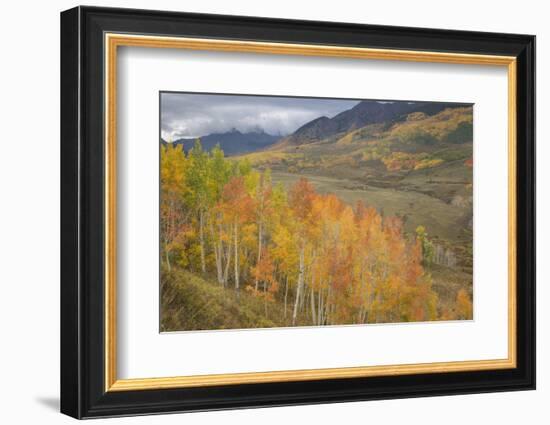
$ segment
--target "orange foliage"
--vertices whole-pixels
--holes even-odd
[[[406,236],[402,220],[396,217],[382,217],[376,209],[359,202],[354,208],[333,194],[319,194],[306,178],[301,178],[288,190],[272,186],[269,172],[260,173],[252,170],[248,164],[227,165],[219,150],[214,158],[199,151],[190,163],[182,151],[176,153],[175,148],[167,147],[162,154],[161,185],[161,234],[167,242],[163,248],[167,264],[173,256],[171,244],[178,242],[187,261],[180,263],[192,270],[216,274],[220,285],[227,286],[231,281],[236,291],[241,286],[267,301],[284,300],[286,312],[287,296],[293,305],[293,324],[297,315],[308,318],[313,325],[434,320],[438,318],[437,297],[431,286],[431,278],[422,265],[422,245],[416,235]],[[457,309],[464,318],[471,318],[471,303],[466,293],[460,292],[457,298]],[[185,186],[185,176],[195,177],[193,167],[200,167],[203,180]],[[203,209],[198,221],[195,213],[198,201]],[[185,191],[199,190],[204,191],[200,197]]]

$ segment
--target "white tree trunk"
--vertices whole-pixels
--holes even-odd
[[[259,264],[261,259],[262,241],[262,221],[260,220],[258,224],[258,244],[257,263],[257,267]],[[258,288],[259,281],[257,277],[255,277],[255,289],[257,292]]]
[[[312,286],[310,299],[311,301],[311,310],[312,324],[315,325],[316,323],[316,319],[315,302],[315,298],[313,288]]]
[[[221,225],[219,225],[219,239],[216,243],[214,249],[216,262],[217,278],[219,284],[223,286],[224,285],[223,272],[223,253],[222,236]],[[214,231],[211,232],[214,234]]]
[[[165,248],[166,256],[167,267],[169,272],[171,271],[171,267],[169,255],[169,252],[167,248]]]
[[[285,285],[284,305],[284,317],[286,320],[287,314],[287,306],[288,288],[288,276],[286,276]]]
[[[232,245],[231,241],[228,241],[227,246],[226,262],[224,271],[223,280],[224,286],[227,286],[229,277],[229,268],[231,263],[232,249]]]
[[[239,288],[239,270],[238,249],[238,227],[237,222],[235,222],[234,227],[234,268],[235,284],[235,288],[238,292]]]
[[[303,243],[300,249],[299,268],[299,273],[295,301],[293,313],[293,326],[296,322],[296,320],[299,306],[304,278],[304,270],[305,266],[304,263],[305,257],[304,248]]]
[[[199,216],[199,234],[200,240],[201,262],[201,269],[204,274],[206,270],[205,257],[205,251],[204,230],[204,212],[200,209]]]

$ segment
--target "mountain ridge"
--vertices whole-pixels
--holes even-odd
[[[267,133],[262,130],[243,133],[235,129],[221,133],[214,133],[196,138],[180,138],[171,143],[177,145],[181,145],[184,151],[187,152],[194,146],[196,140],[200,139],[203,149],[209,151],[218,144],[227,156],[244,154],[250,152],[261,150],[277,142],[282,137],[272,135]],[[162,139],[161,139],[161,143],[169,143]]]
[[[367,125],[390,122],[397,122],[406,119],[407,115],[416,112],[421,112],[430,116],[438,113],[448,108],[464,107],[466,104],[430,102],[412,102],[398,101],[392,102],[362,101],[353,107],[338,114],[331,118],[325,117],[319,117],[303,125],[290,135],[283,138],[267,148],[268,150],[277,149],[287,146],[297,146],[314,142],[340,133],[353,131]]]
[[[184,151],[188,152],[194,145],[196,140],[200,139],[204,150],[209,151],[218,144],[227,157],[261,151],[275,151],[289,147],[305,145],[328,139],[332,137],[350,133],[372,124],[390,125],[407,120],[408,115],[415,113],[420,113],[430,116],[436,115],[446,109],[454,109],[472,105],[466,104],[439,102],[377,101],[363,100],[351,108],[341,112],[331,118],[323,115],[305,123],[288,136],[274,136],[261,129],[244,133],[234,128],[229,131],[221,133],[213,133],[197,138],[180,138],[171,143],[181,145]],[[169,143],[161,138],[161,144]]]

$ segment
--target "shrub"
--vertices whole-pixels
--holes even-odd
[[[458,126],[447,135],[447,142],[455,144],[460,144],[473,141],[473,127],[472,123],[468,122],[460,122]]]

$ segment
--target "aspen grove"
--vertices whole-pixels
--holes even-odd
[[[428,266],[432,249],[423,228],[412,234],[405,234],[401,219],[382,215],[367,203],[346,204],[335,195],[318,193],[307,178],[302,178],[287,189],[281,184],[273,184],[270,169],[254,170],[246,159],[227,159],[219,146],[206,152],[198,139],[188,153],[174,143],[161,144],[160,244],[162,277],[180,269],[197,276],[222,289],[239,303],[252,297],[262,303],[266,319],[273,315],[275,304],[289,326],[378,323],[438,320],[449,314],[438,310],[438,297],[433,288]],[[465,294],[460,294],[454,319],[467,318],[471,313],[471,304]]]

